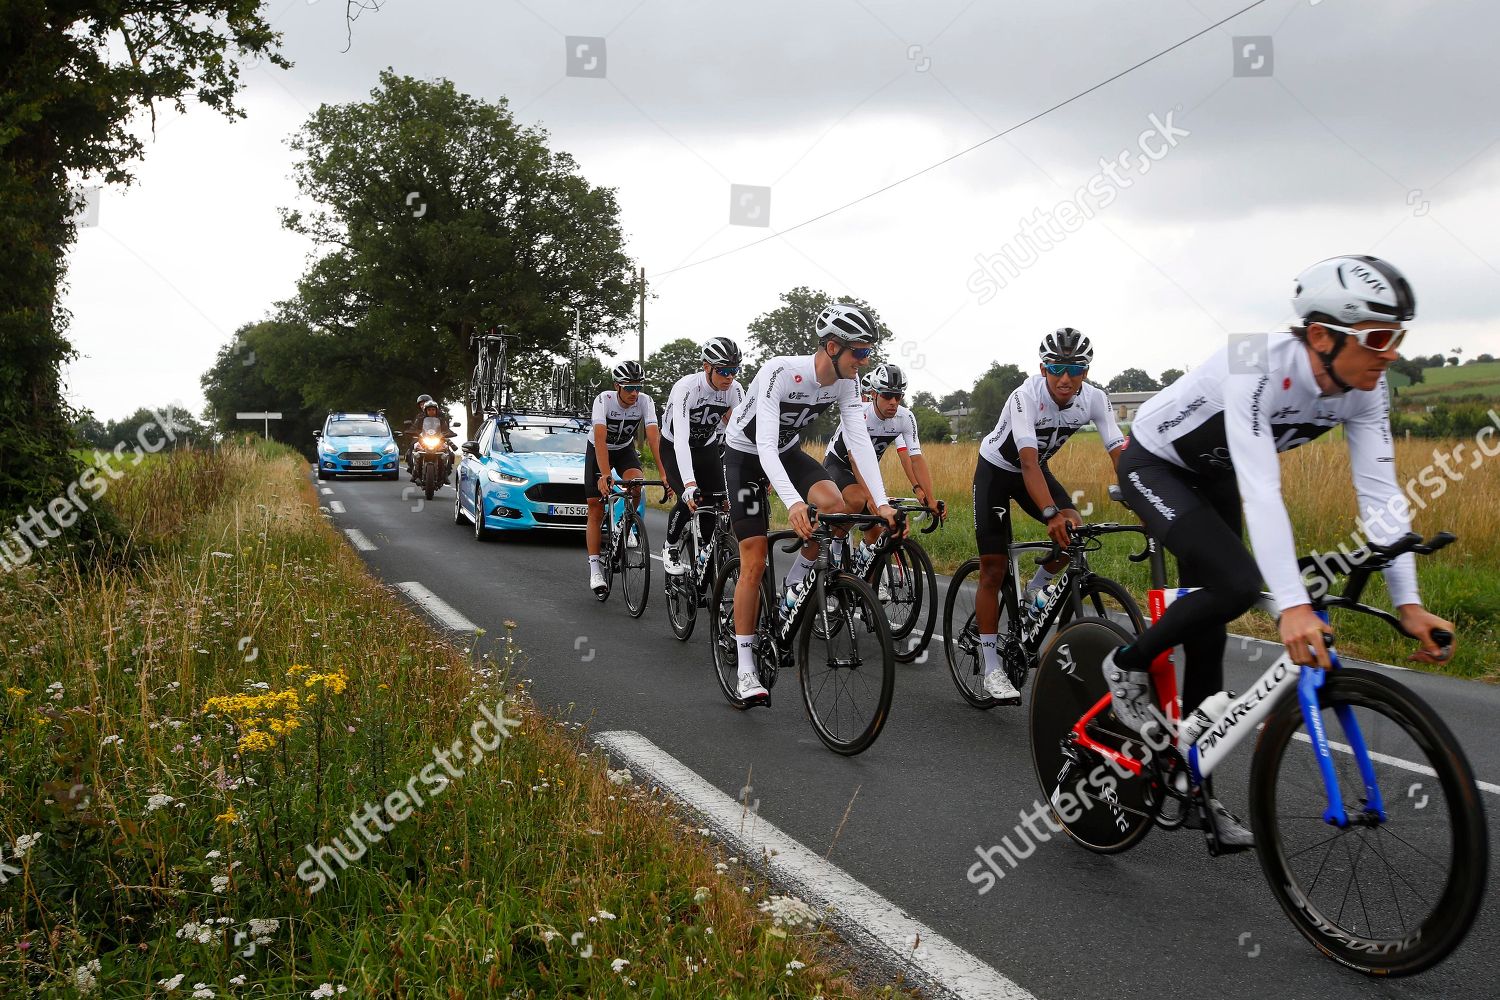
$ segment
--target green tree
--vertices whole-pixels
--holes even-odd
[[[504,98],[491,104],[458,92],[449,80],[424,81],[386,71],[366,102],[320,107],[289,143],[303,157],[293,170],[300,193],[320,207],[310,212],[283,209],[283,224],[327,250],[299,280],[296,313],[319,335],[339,342],[332,352],[341,359],[362,358],[376,372],[421,373],[432,394],[462,399],[477,355],[468,342],[475,331],[499,323],[512,335],[510,375],[517,385],[549,384],[556,358],[589,351],[617,335],[632,318],[635,293],[614,190],[590,185],[571,156],[548,148],[546,131],[517,125]],[[580,309],[583,342],[573,344],[574,321],[568,305]]]
[[[702,366],[700,344],[688,338],[680,338],[669,342],[648,356],[646,363],[646,392],[651,395],[659,413],[663,409],[673,384],[684,375],[694,371],[700,371]]]
[[[159,102],[183,111],[189,97],[230,117],[244,116],[234,102],[240,83],[235,55],[259,55],[284,68],[290,64],[272,50],[280,41],[253,0],[19,0],[0,5],[0,207],[0,245],[6,247],[6,267],[0,285],[0,512],[14,512],[50,499],[82,470],[72,451],[72,417],[61,395],[60,367],[73,353],[66,336],[68,316],[58,305],[68,249],[76,236],[69,176],[129,184],[131,164],[144,154],[142,135],[130,124],[143,109],[154,118]],[[94,510],[75,529],[85,541],[98,532]]]
[[[212,434],[210,428],[200,422],[187,410],[174,404],[154,409],[141,407],[125,418],[109,422],[104,431],[105,447],[111,447],[118,442],[125,442],[133,448],[138,445],[147,451],[174,450],[180,447],[205,446],[211,442]]]
[[[924,407],[935,411],[939,410],[937,398],[930,391],[924,390],[916,392],[911,399],[911,405],[914,411],[918,407]]]
[[[1482,353],[1472,360],[1479,363],[1489,363],[1494,361],[1495,359],[1493,355],[1488,353]]]
[[[965,390],[956,390],[945,395],[938,402],[935,408],[942,412],[948,412],[955,409],[968,406],[970,402],[970,393]]]
[[[1160,387],[1165,388],[1169,386],[1179,379],[1184,375],[1184,371],[1173,368],[1163,372],[1159,379]]]
[[[1142,392],[1158,390],[1162,387],[1143,370],[1138,368],[1128,368],[1112,378],[1105,387],[1108,392]]]
[[[917,423],[918,435],[923,443],[940,443],[948,441],[951,434],[950,422],[935,409],[928,406],[916,405],[911,408]]]
[[[872,307],[862,299],[847,296],[835,297],[826,292],[799,286],[779,296],[782,305],[757,317],[749,323],[747,330],[752,352],[760,364],[772,357],[810,355],[816,350],[815,322],[818,315],[832,302],[846,302],[864,309],[873,321],[880,336],[876,354],[878,359],[882,352],[879,347],[890,344],[893,335]]]
[[[1424,381],[1424,366],[1421,362],[1422,359],[1413,359],[1399,358],[1389,366],[1391,370],[1405,375],[1413,385]]]
[[[281,319],[243,325],[232,341],[221,348],[212,367],[199,378],[208,402],[207,422],[226,436],[260,428],[235,418],[236,412],[281,412],[282,420],[270,422],[271,437],[298,449],[311,458],[314,450],[312,431],[321,428],[328,409],[379,409],[379,405],[361,405],[355,398],[333,403],[319,394],[334,391],[323,365],[331,359],[317,356],[321,345],[306,326]],[[415,411],[414,395],[404,410],[392,409],[392,423],[398,425]],[[339,374],[350,377],[358,375],[358,366]]]
[[[1003,408],[1010,396],[1028,377],[1014,364],[1001,364],[996,361],[976,383],[970,395],[969,403],[970,411],[962,426],[969,435],[980,436],[989,433],[997,422]]]

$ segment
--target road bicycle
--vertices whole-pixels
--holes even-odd
[[[644,613],[649,600],[650,549],[640,490],[649,487],[663,487],[665,498],[668,494],[667,484],[659,480],[632,479],[628,480],[616,478],[610,483],[611,491],[605,500],[606,510],[601,525],[600,568],[605,584],[603,592],[596,595],[600,602],[607,601],[612,588],[613,577],[618,572],[623,578],[627,610],[631,617],[638,618]]]
[[[702,492],[700,496],[698,511],[689,516],[689,527],[679,546],[679,558],[689,571],[681,575],[664,574],[668,621],[678,640],[687,641],[694,632],[698,607],[709,607],[714,582],[722,566],[738,552],[729,518],[727,494]],[[709,511],[714,515],[714,525],[706,538],[700,527],[700,512]]]
[[[1005,674],[1019,693],[1036,667],[1048,632],[1056,622],[1060,627],[1076,619],[1092,616],[1127,625],[1134,635],[1145,629],[1145,620],[1133,596],[1123,584],[1092,572],[1087,555],[1102,548],[1102,538],[1119,533],[1145,534],[1143,527],[1108,522],[1071,526],[1070,544],[1065,550],[1051,541],[1014,543],[1008,547],[1009,568],[1001,588],[998,651]],[[1021,697],[995,699],[984,690],[984,665],[975,610],[980,559],[973,557],[960,566],[949,583],[944,606],[943,635],[945,654],[954,684],[967,704],[982,709],[1021,704]],[[1070,561],[1041,593],[1043,607],[1021,609],[1021,553],[1042,550],[1035,564],[1053,561],[1066,551]]]
[[[469,406],[472,411],[480,413],[497,412],[503,407],[503,396],[507,381],[505,376],[508,335],[504,333],[502,326],[493,326],[484,330],[472,332],[469,341],[470,348],[478,347],[477,361],[472,373],[468,397]]]
[[[1488,832],[1474,774],[1451,730],[1420,697],[1383,673],[1344,666],[1330,646],[1332,669],[1298,668],[1284,652],[1244,694],[1228,698],[1224,711],[1196,711],[1180,724],[1176,677],[1170,652],[1150,666],[1158,717],[1139,735],[1115,720],[1100,664],[1107,653],[1130,638],[1115,622],[1089,618],[1060,630],[1042,655],[1031,706],[1032,755],[1038,779],[1067,835],[1090,851],[1113,854],[1137,845],[1152,827],[1177,828],[1195,811],[1211,854],[1222,854],[1200,788],[1236,747],[1259,729],[1250,770],[1250,814],[1259,864],[1280,907],[1306,939],[1333,960],[1366,974],[1398,976],[1418,973],[1438,963],[1460,944],[1478,914],[1487,879]],[[1368,578],[1406,552],[1429,556],[1455,540],[1446,532],[1425,541],[1414,532],[1390,545],[1369,545],[1336,567],[1306,556],[1300,563],[1320,617],[1338,608],[1374,616],[1406,635],[1393,614],[1359,603]],[[1148,602],[1153,619],[1192,588],[1167,589],[1161,550],[1148,539],[1152,584]],[[1452,634],[1438,629],[1432,636],[1441,646],[1451,646]],[[1342,593],[1331,593],[1335,576],[1347,576]],[[1262,595],[1263,610],[1276,611],[1270,595]]]
[[[755,633],[754,656],[758,678],[769,693],[781,670],[798,669],[805,709],[820,740],[832,751],[851,756],[863,752],[876,740],[889,714],[894,686],[894,652],[889,623],[874,591],[860,577],[832,568],[829,557],[835,529],[863,528],[885,520],[873,514],[819,514],[810,506],[807,513],[814,519],[813,540],[819,543],[819,556],[803,582],[791,590],[790,608],[775,591],[774,545],[793,533],[785,532],[769,537]],[[738,660],[732,612],[741,559],[736,554],[720,568],[710,604],[714,618],[713,659],[721,689],[732,704],[743,709],[755,703],[738,697]],[[794,553],[805,544],[793,535],[781,551]],[[905,514],[897,513],[898,534],[904,528]]]
[[[897,540],[887,531],[876,543],[863,549],[863,565],[852,544],[837,547],[841,554],[837,568],[858,575],[874,589],[890,624],[897,662],[909,663],[918,659],[931,641],[935,628],[938,603],[936,577],[931,558],[911,533]],[[889,505],[910,517],[919,516],[928,520],[920,533],[929,535],[942,524],[938,512],[914,498],[890,498]]]

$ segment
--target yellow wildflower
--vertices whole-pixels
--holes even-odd
[[[6,690],[11,696],[18,699],[24,697],[31,692],[27,689],[16,687],[7,687]]]
[[[310,669],[307,665],[297,664],[293,664],[287,671],[287,676],[294,676],[300,673],[306,672]]]
[[[275,745],[275,740],[271,735],[260,730],[250,730],[243,735],[239,741],[238,749],[243,752],[254,752],[271,750]]]
[[[348,676],[341,667],[337,672],[309,675],[304,682],[304,687],[313,687],[320,684],[327,690],[335,694],[342,694],[347,688]]]
[[[215,821],[231,825],[237,824],[239,818],[237,813],[232,806],[227,811],[217,816]]]

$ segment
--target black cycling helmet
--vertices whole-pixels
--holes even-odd
[[[634,360],[627,360],[615,366],[612,370],[611,375],[614,382],[618,384],[642,384],[646,375],[641,364]]]
[[[1090,340],[1076,328],[1064,327],[1047,334],[1040,345],[1039,352],[1040,359],[1043,364],[1081,364],[1087,366],[1091,364],[1093,357],[1093,350]]]

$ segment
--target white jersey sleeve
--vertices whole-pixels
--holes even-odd
[[[684,485],[697,482],[692,465],[690,441],[691,416],[690,412],[691,406],[690,377],[678,380],[671,391],[665,408],[666,430],[670,431],[673,450]]]
[[[1375,391],[1367,393],[1362,406],[1347,418],[1344,425],[1354,483],[1361,507],[1361,522],[1370,541],[1379,544],[1390,544],[1410,531],[1408,502],[1397,484],[1393,443],[1389,423],[1389,399],[1384,376]],[[1394,606],[1420,603],[1414,554],[1407,552],[1390,565],[1383,574]]]
[[[1112,404],[1106,390],[1100,389],[1091,395],[1094,400],[1090,417],[1100,434],[1101,440],[1106,450],[1111,452],[1123,445],[1125,438],[1116,421]]]
[[[1279,459],[1266,405],[1267,388],[1273,376],[1265,372],[1231,373],[1224,383],[1224,424],[1255,560],[1280,612],[1310,602],[1298,567],[1294,535],[1282,493]]]
[[[609,391],[607,390],[598,394],[595,399],[592,408],[592,423],[595,425],[607,425],[608,421],[608,409],[607,396]]]
[[[656,409],[653,401],[650,396],[643,392],[638,395],[638,401],[644,415],[643,422],[643,426],[658,425],[658,419]]]
[[[840,392],[837,401],[843,438],[853,466],[858,472],[870,495],[872,509],[888,504],[888,498],[885,491],[878,458],[870,438],[865,416],[865,405],[860,401],[857,383],[851,379],[837,382]]]
[[[918,434],[917,423],[914,413],[911,409],[903,407],[905,420],[901,436],[897,447],[903,448],[912,456],[921,455],[921,446]]]
[[[780,423],[780,408],[777,397],[777,383],[786,377],[787,366],[783,365],[769,373],[765,389],[751,405],[755,406],[755,445],[762,469],[771,486],[789,510],[803,499],[793,485],[781,461],[779,449]]]
[[[1028,391],[1029,381],[1021,384],[1011,395],[1006,404],[1009,410],[1011,435],[1018,454],[1021,448],[1037,449],[1038,445],[1031,396]]]

